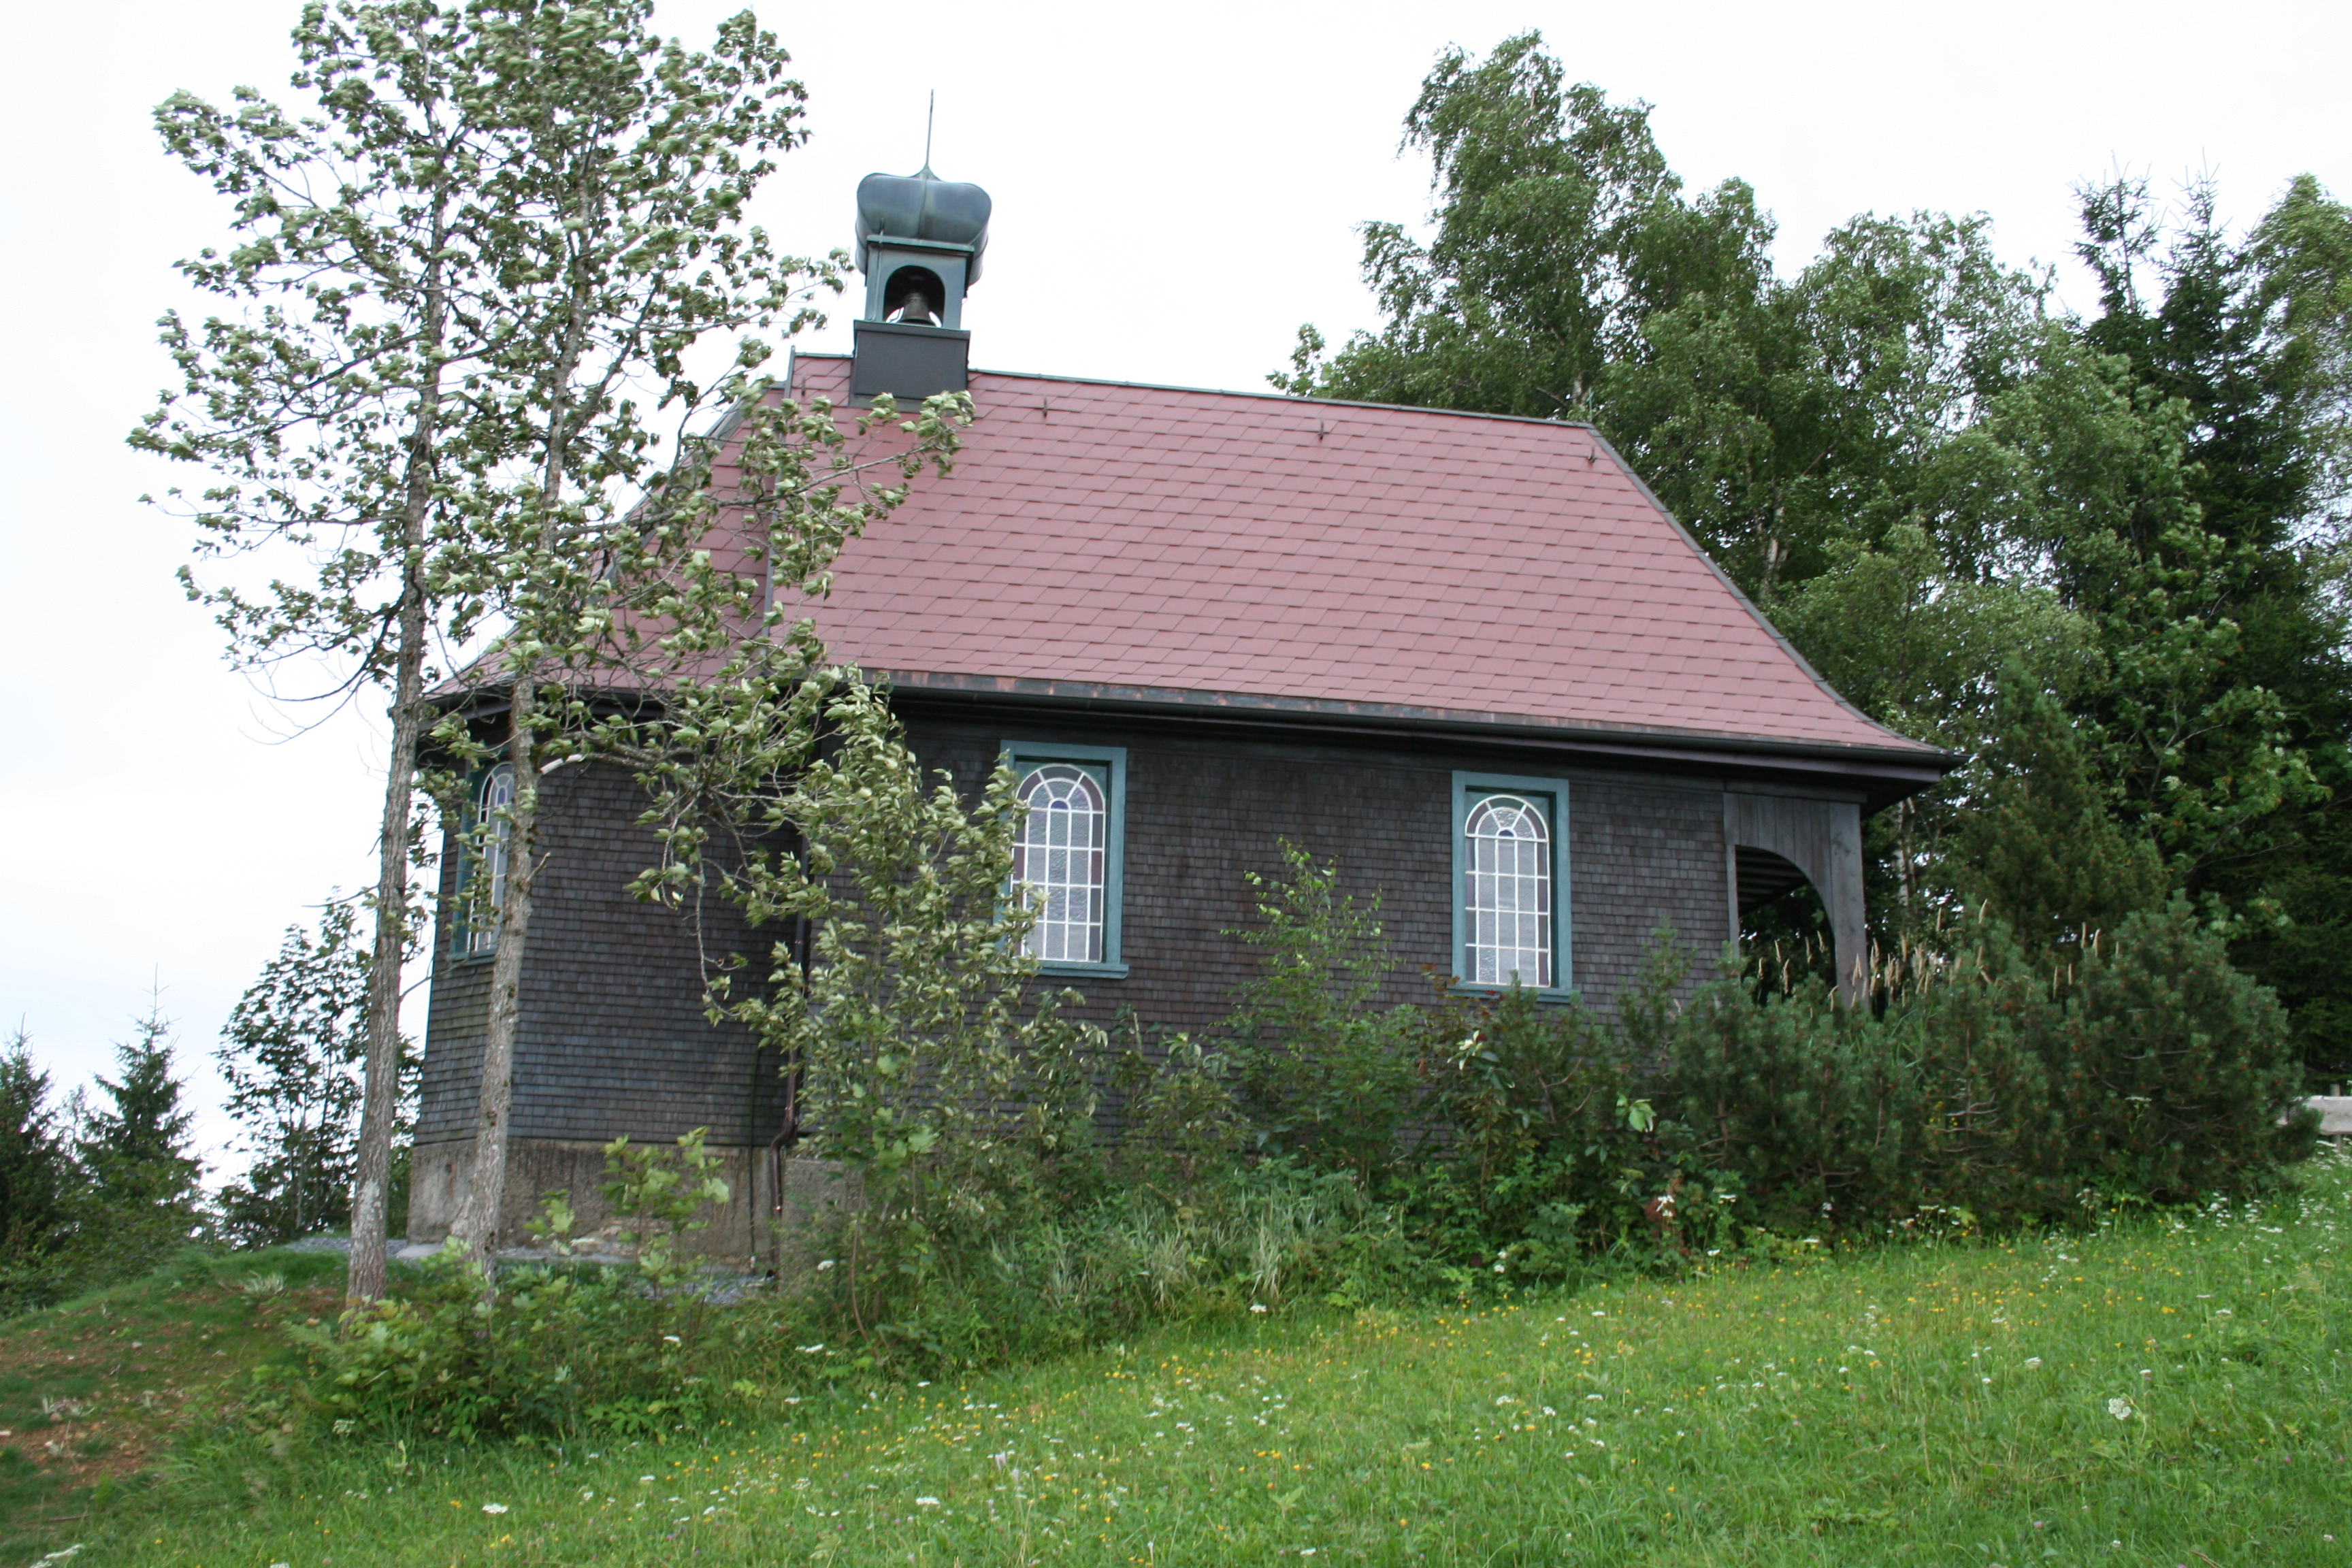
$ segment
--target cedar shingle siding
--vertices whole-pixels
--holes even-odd
[[[630,776],[615,769],[566,770],[546,778],[542,837],[547,861],[538,886],[521,989],[522,1025],[517,1050],[512,1130],[515,1138],[608,1141],[618,1135],[665,1139],[706,1125],[715,1144],[765,1142],[780,1114],[781,1076],[754,1070],[750,1039],[738,1028],[715,1029],[703,1017],[694,943],[681,918],[630,897],[625,885],[656,858],[653,836],[634,824],[646,801]],[[470,1137],[475,1118],[490,955],[453,961],[444,921],[440,932],[420,1097],[418,1142]],[[442,858],[444,900],[454,895],[456,850],[448,845]],[[721,909],[719,935],[748,949],[739,925]]]
[[[1729,896],[1720,780],[1574,768],[1500,748],[1390,749],[1202,737],[1166,728],[917,718],[908,734],[928,769],[946,768],[971,795],[1007,740],[1077,742],[1128,748],[1122,980],[1081,978],[1088,1016],[1107,1025],[1126,1006],[1148,1025],[1201,1031],[1224,1017],[1252,961],[1247,948],[1223,932],[1252,923],[1244,872],[1278,873],[1283,837],[1339,865],[1346,888],[1364,899],[1375,894],[1397,963],[1386,1001],[1428,997],[1423,966],[1452,968],[1452,773],[1454,769],[1544,773],[1568,780],[1572,980],[1589,998],[1605,1002],[1636,970],[1654,931],[1670,923],[1704,971],[1727,931]],[[629,898],[624,886],[655,854],[650,835],[632,825],[643,800],[623,773],[563,771],[548,780],[547,852],[524,978],[512,1133],[519,1139],[667,1138],[705,1125],[714,1144],[763,1143],[780,1124],[781,1091],[772,1064],[755,1063],[749,1037],[702,1019],[692,942],[678,917]],[[471,1134],[488,960],[452,961],[444,940],[434,984],[418,1139],[428,1143]],[[444,898],[455,891],[452,855],[445,856]]]

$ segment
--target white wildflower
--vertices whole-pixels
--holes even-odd
[[[938,1507],[942,1505],[940,1500],[935,1497],[927,1496],[919,1496],[915,1500],[918,1507]]]
[[[2029,1369],[2038,1369],[2042,1364],[2042,1358],[2037,1356],[2027,1358],[2022,1364]]]
[[[2112,1416],[2120,1421],[2128,1421],[2134,1415],[2134,1408],[2128,1400],[2119,1397],[2114,1397],[2107,1401],[2107,1410]]]
[[[494,1502],[482,1505],[481,1512],[490,1515],[503,1515],[509,1511],[507,1505]]]

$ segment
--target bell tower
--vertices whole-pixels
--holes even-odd
[[[855,260],[866,281],[865,310],[854,327],[853,400],[863,406],[885,391],[902,403],[918,402],[939,392],[964,390],[968,381],[970,334],[960,326],[962,298],[980,275],[992,203],[977,184],[942,181],[927,165],[914,175],[868,174],[857,188]]]

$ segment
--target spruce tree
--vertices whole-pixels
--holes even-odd
[[[28,1037],[21,1023],[0,1056],[0,1314],[50,1299],[58,1279],[59,1251],[71,1235],[71,1203],[75,1169],[50,1101],[51,1079],[31,1059]]]
[[[2196,181],[2168,216],[2141,180],[2116,179],[2081,191],[2085,238],[2077,250],[2101,283],[2100,312],[2083,330],[2092,345],[2122,358],[2151,394],[2184,405],[2187,491],[2203,527],[2228,552],[2209,614],[2236,629],[2229,663],[2235,685],[2270,694],[2276,717],[2234,749],[2208,738],[2187,769],[2163,771],[2193,790],[2244,776],[2239,761],[2267,741],[2307,758],[2317,784],[2237,824],[2189,869],[2187,887],[2246,917],[2233,952],[2288,1005],[2304,1060],[2323,1074],[2352,1068],[2352,628],[2341,590],[2343,534],[2352,483],[2352,210],[2303,175],[2242,238],[2224,226],[2214,184]]]
[[[1956,863],[1965,898],[2007,923],[2032,946],[2043,947],[2080,940],[2088,932],[2116,931],[2130,913],[2161,908],[2169,884],[2164,864],[2153,842],[2123,827],[2074,721],[2059,702],[2013,672],[2005,685],[1998,737],[1984,758],[1991,778],[1958,826]]]
[[[118,1078],[96,1079],[106,1102],[84,1110],[75,1140],[77,1156],[88,1177],[80,1230],[88,1265],[100,1277],[135,1273],[199,1232],[205,1222],[198,1182],[202,1168],[192,1143],[193,1112],[183,1104],[184,1083],[173,1073],[172,1022],[162,1014],[159,998],[135,1024],[135,1039],[116,1044]]]

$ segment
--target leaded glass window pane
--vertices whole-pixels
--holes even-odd
[[[1516,978],[1523,985],[1546,988],[1553,984],[1552,865],[1549,826],[1542,805],[1517,795],[1491,795],[1475,801],[1465,824],[1464,903],[1466,931],[1465,979],[1476,984],[1507,985]]]
[[[1039,917],[1025,939],[1024,952],[1048,962],[1100,963],[1103,958],[1106,905],[1106,856],[1108,819],[1103,784],[1089,770],[1064,763],[1035,766],[1022,781],[1019,796],[1026,810],[1015,846],[1014,881],[1024,889]]]
[[[496,945],[499,911],[503,903],[509,869],[511,821],[508,813],[514,800],[515,776],[511,763],[499,763],[486,775],[479,798],[478,822],[489,824],[489,831],[480,851],[481,861],[474,869],[475,877],[487,877],[487,886],[468,910],[466,951],[473,953],[492,951]]]

